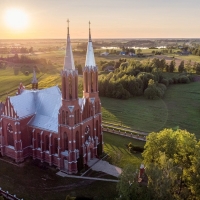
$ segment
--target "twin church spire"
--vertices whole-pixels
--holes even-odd
[[[67,30],[67,37],[66,52],[64,60],[64,65],[63,70],[75,70],[74,60],[71,45],[71,43],[69,31],[69,20],[67,20],[68,25]],[[87,49],[86,59],[85,66],[91,68],[96,67],[95,59],[94,56],[94,52],[92,42],[91,35],[90,24],[91,24],[89,21],[89,38],[88,42]]]

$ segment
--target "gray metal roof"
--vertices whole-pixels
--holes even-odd
[[[66,54],[64,60],[64,65],[63,69],[66,70],[75,70],[74,60],[72,51],[70,38],[69,31],[69,27],[68,29],[67,39],[66,50]]]
[[[91,37],[90,27],[89,29],[89,38],[87,48],[86,60],[85,65],[86,66],[90,68],[96,67],[96,65],[94,55],[93,47]],[[90,22],[89,23],[90,25]]]
[[[17,96],[11,97],[10,96],[10,101],[14,108],[14,109],[19,117],[25,117],[33,114],[35,116],[30,120],[29,125],[54,132],[58,132],[58,113],[61,106],[61,94],[60,89],[56,86],[53,87],[41,90],[26,90],[21,94]]]
[[[88,68],[92,68],[96,66],[94,55],[93,46],[91,41],[88,41],[87,51],[86,58],[85,66],[90,67]]]

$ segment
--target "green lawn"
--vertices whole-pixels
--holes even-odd
[[[109,154],[111,158],[110,159],[111,163],[120,167],[124,168],[126,165],[131,164],[133,165],[140,166],[140,165],[142,161],[142,157],[140,153],[137,153],[133,154],[129,152],[126,146],[128,143],[132,142],[133,145],[143,147],[145,143],[141,141],[132,139],[133,138],[129,138],[104,132],[104,151]]]
[[[125,100],[120,100],[108,98],[101,98],[102,105],[103,121],[114,123],[132,128],[138,130],[147,132],[158,131],[164,128],[173,128],[178,126],[182,129],[187,129],[190,133],[195,133],[198,138],[200,138],[199,129],[200,129],[200,125],[199,121],[200,117],[200,83],[198,82],[187,84],[183,84],[171,85],[167,90],[163,99],[157,100],[148,100],[143,97],[135,97],[131,99]]]
[[[8,191],[12,194],[16,194],[20,198],[27,200],[65,200],[66,195],[77,196],[96,197],[93,199],[111,199],[117,195],[116,190],[116,183],[109,182],[95,181],[81,179],[65,178],[60,177],[56,175],[56,170],[50,169],[45,170],[38,167],[32,164],[32,162],[26,163],[24,167],[17,167],[10,164],[4,162],[0,160],[0,164],[1,168],[0,173],[0,186],[3,190]]]

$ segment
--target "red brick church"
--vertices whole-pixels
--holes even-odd
[[[90,29],[89,30],[89,37],[85,65],[83,72],[83,98],[78,98],[78,72],[75,68],[69,33],[69,25],[68,27],[67,41],[66,48],[66,54],[64,60],[64,66],[61,73],[62,79],[62,86],[61,90],[56,86],[39,90],[38,83],[35,72],[33,73],[32,90],[25,90],[24,86],[20,84],[17,96],[7,97],[6,102],[0,105],[0,152],[2,156],[6,156],[15,160],[15,162],[23,162],[25,158],[32,157],[48,164],[56,166],[61,170],[63,170],[70,174],[75,173],[82,169],[85,164],[90,160],[102,154],[103,139],[102,130],[101,105],[98,92],[98,70],[95,61]]]

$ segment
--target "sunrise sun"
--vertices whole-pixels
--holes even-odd
[[[10,8],[12,9],[8,9],[5,13],[5,17],[4,17],[6,25],[11,29],[21,31],[19,30],[23,30],[27,28],[29,19],[28,20],[28,15],[23,10],[15,8]]]

